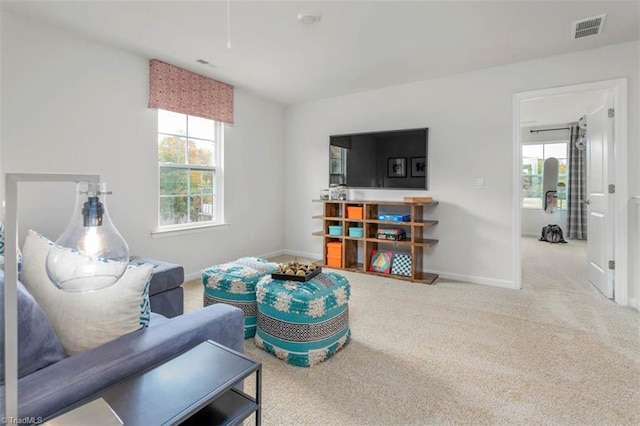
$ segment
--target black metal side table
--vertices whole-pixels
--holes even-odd
[[[252,360],[237,352],[212,341],[207,341],[156,367],[132,377],[108,389],[99,396],[105,400],[126,426],[171,425],[234,425],[240,423],[254,413],[256,426],[261,424],[261,363]],[[255,372],[256,377],[255,398],[233,387]]]

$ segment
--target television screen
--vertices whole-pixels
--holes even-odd
[[[412,129],[330,136],[330,159],[329,184],[345,184],[349,187],[362,188],[428,189],[428,127],[419,129]]]

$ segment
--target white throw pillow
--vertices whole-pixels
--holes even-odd
[[[23,247],[24,261],[20,280],[38,302],[48,317],[66,353],[72,355],[90,349],[147,326],[150,318],[149,287],[153,266],[149,264],[128,268],[120,279],[113,285],[104,289],[87,292],[66,292],[56,287],[48,277],[45,266],[48,253],[53,243],[30,229]]]

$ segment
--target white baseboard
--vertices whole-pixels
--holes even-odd
[[[279,256],[285,254],[287,254],[285,250],[278,250],[272,252],[261,254],[254,257],[256,257],[266,259]]]
[[[193,272],[186,274],[185,275],[184,281],[186,282],[189,281],[196,279],[201,279],[202,275],[202,271],[196,271],[194,272]]]
[[[503,288],[508,289],[516,289],[514,285],[513,281],[482,277],[472,276],[460,274],[446,272],[432,271],[428,271],[430,272],[438,274],[440,278],[470,283],[475,284],[484,285]]]
[[[540,237],[540,233],[539,232],[537,233],[522,232],[521,235],[523,237]]]
[[[284,254],[293,256],[298,257],[312,259],[318,260],[323,258],[322,254],[306,252],[299,251],[293,250],[281,250],[283,251],[279,254]]]

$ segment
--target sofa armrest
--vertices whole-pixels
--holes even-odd
[[[37,371],[19,380],[19,417],[34,417],[51,418],[65,411],[72,405],[96,396],[100,392],[130,376],[159,364],[207,340],[213,340],[239,352],[243,352],[244,340],[243,313],[237,308],[222,304],[215,304],[171,319],[124,336],[100,346],[64,359],[43,369]],[[2,390],[4,400],[4,386]]]

